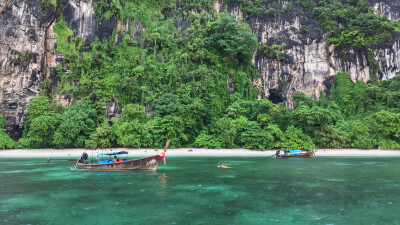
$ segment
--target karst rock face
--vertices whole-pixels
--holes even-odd
[[[58,79],[55,66],[62,63],[63,56],[56,51],[56,35],[53,30],[53,26],[59,20],[61,13],[69,27],[75,31],[74,35],[85,37],[88,46],[97,36],[101,39],[108,38],[112,31],[116,25],[116,19],[107,20],[97,19],[94,13],[92,1],[74,1],[58,0],[62,3],[63,10],[58,7],[40,7],[41,0],[6,0],[0,2],[0,47],[0,115],[3,115],[6,123],[6,128],[10,133],[11,137],[15,139],[21,137],[26,117],[26,105],[36,96],[40,94],[40,90],[44,88],[44,80],[49,79],[53,87],[57,85]],[[68,105],[69,101],[68,96],[55,96],[58,102]]]
[[[26,105],[33,98],[38,95],[43,83],[45,64],[45,50],[44,46],[46,29],[55,17],[56,14],[54,9],[49,8],[40,13],[40,0],[24,1],[16,1],[6,0],[0,2],[0,89],[0,114],[3,115],[6,123],[6,129],[11,132],[13,138],[20,136],[26,116]]]
[[[122,40],[125,24],[116,18],[108,20],[97,18],[93,9],[96,0],[57,0],[57,6],[41,6],[41,0],[1,0],[0,6],[0,115],[4,116],[7,130],[14,139],[21,137],[25,121],[27,117],[26,106],[45,86],[44,79],[52,81],[47,84],[54,88],[59,80],[55,67],[58,63],[62,65],[63,56],[56,51],[56,35],[53,30],[53,26],[60,19],[61,13],[69,28],[75,31],[73,35],[84,37],[88,47],[97,36],[101,40],[109,39],[114,28],[118,26],[121,34],[115,40]],[[361,80],[367,83],[371,78],[370,70],[366,54],[362,49],[355,48],[339,49],[334,46],[327,46],[326,41],[330,34],[326,30],[317,28],[317,24],[311,19],[311,12],[304,9],[300,6],[294,4],[290,13],[273,17],[262,16],[244,19],[243,14],[239,8],[221,0],[216,0],[214,7],[217,12],[226,11],[245,21],[257,36],[260,43],[264,44],[285,43],[285,48],[281,53],[285,60],[277,60],[265,58],[255,50],[253,57],[253,63],[260,73],[258,78],[253,80],[253,84],[259,91],[259,99],[267,98],[274,102],[286,101],[290,107],[290,98],[296,91],[301,91],[310,96],[319,97],[320,93],[328,90],[332,84],[330,77],[339,72],[346,72],[350,74],[352,80]],[[379,64],[378,79],[383,80],[391,78],[399,71],[400,53],[400,34],[393,33],[392,41],[379,43],[374,53],[375,59]],[[400,0],[370,0],[371,4],[378,15],[385,15],[393,21],[400,21]],[[118,105],[112,101],[106,111],[108,117],[114,117],[118,110]],[[68,96],[59,96],[54,93],[54,98],[59,102],[65,105],[70,104]],[[178,21],[176,25],[186,29],[188,21]],[[289,2],[284,0],[279,3],[284,7]],[[307,27],[307,33],[301,32],[303,27]],[[165,17],[174,14],[170,12]]]
[[[318,98],[321,92],[327,91],[332,84],[329,78],[339,72],[348,72],[353,81],[360,80],[368,83],[371,77],[370,70],[365,50],[353,47],[349,47],[345,49],[339,49],[332,45],[328,46],[326,41],[330,34],[325,30],[319,28],[315,22],[311,20],[311,11],[306,11],[300,6],[293,5],[291,12],[279,17],[259,17],[246,20],[246,22],[257,36],[259,43],[268,45],[286,43],[283,53],[284,60],[273,60],[265,58],[254,52],[253,62],[260,72],[258,79],[253,81],[254,86],[259,89],[259,99],[267,98],[274,102],[286,101],[290,107],[290,98],[296,91],[301,91],[310,96],[314,96]],[[375,59],[379,64],[378,79],[383,80],[394,77],[399,71],[398,64],[400,57],[399,45],[400,41],[400,34],[393,33],[393,41],[380,43],[374,53]],[[385,15],[393,21],[400,21],[400,1],[385,1],[370,1],[378,15]],[[236,7],[228,8],[228,11],[233,14],[239,19],[243,18],[241,11]],[[216,5],[216,11],[222,11],[226,8],[220,0]],[[285,7],[290,1],[281,1],[281,9]],[[307,32],[301,33],[302,27],[307,28]]]

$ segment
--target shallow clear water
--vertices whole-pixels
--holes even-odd
[[[53,161],[49,163],[44,159],[0,159],[0,224],[202,224],[400,224],[400,158],[380,157],[323,157],[308,159],[277,159],[261,157],[168,157],[167,166],[161,165],[156,172],[137,171],[107,172],[70,170],[75,162],[63,161]],[[219,161],[234,168],[228,169],[218,169],[217,165]]]

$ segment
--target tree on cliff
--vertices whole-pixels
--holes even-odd
[[[234,15],[225,13],[220,13],[220,18],[214,22],[210,23],[208,26],[209,37],[207,41],[208,45],[224,55],[232,59],[238,58],[240,62],[244,63],[248,63],[254,51],[257,41],[256,36],[252,34],[250,27],[243,23],[237,20]]]

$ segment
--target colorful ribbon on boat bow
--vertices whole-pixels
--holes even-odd
[[[164,158],[164,165],[166,165],[166,153],[164,152],[160,153],[159,156],[160,158]]]

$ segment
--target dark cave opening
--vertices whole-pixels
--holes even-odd
[[[280,92],[274,89],[270,89],[269,91],[269,95],[268,100],[269,100],[273,103],[275,104],[279,103],[284,102],[284,99],[281,97]]]

